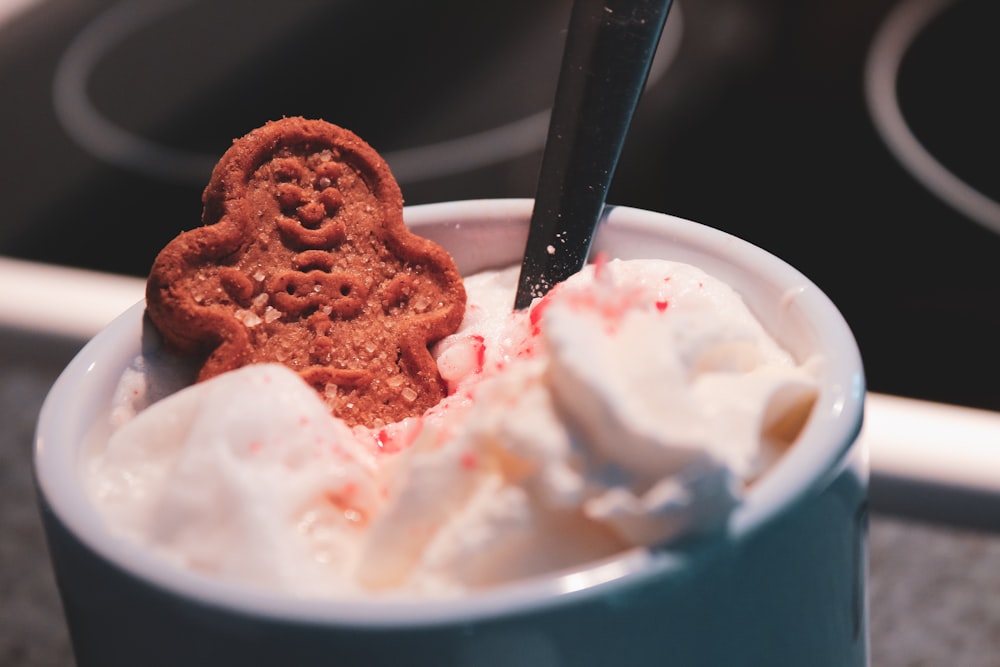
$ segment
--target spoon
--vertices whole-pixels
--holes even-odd
[[[587,261],[593,237],[603,213],[607,192],[645,82],[672,0],[575,0],[573,5],[522,266],[514,306],[518,310],[528,307],[534,298],[543,296],[556,284],[580,270]]]

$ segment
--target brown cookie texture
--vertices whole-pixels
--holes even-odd
[[[327,400],[334,415],[353,425],[378,426],[421,414],[440,400],[446,391],[428,347],[458,328],[465,310],[465,290],[452,258],[443,248],[409,231],[403,223],[401,192],[385,161],[356,134],[327,122],[296,117],[273,121],[235,141],[216,166],[203,194],[203,226],[177,235],[155,258],[146,286],[147,313],[170,349],[204,358],[198,381],[253,363],[278,362],[294,369]]]

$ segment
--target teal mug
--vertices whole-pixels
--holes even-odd
[[[304,599],[246,588],[175,567],[112,534],[88,499],[81,473],[82,448],[108,409],[121,373],[141,349],[144,304],[136,304],[88,343],[54,384],[38,418],[35,457],[37,489],[51,559],[79,667],[274,665],[389,665],[470,666],[705,665],[861,667],[868,664],[866,573],[866,523],[867,457],[859,440],[865,390],[862,364],[855,340],[835,305],[801,273],[762,249],[720,231],[660,213],[611,206],[594,242],[594,252],[621,258],[664,258],[693,264],[735,287],[768,331],[798,360],[821,354],[818,399],[800,437],[764,477],[754,483],[721,532],[699,541],[648,549],[633,549],[610,559],[453,598],[416,601]],[[449,249],[463,274],[518,262],[525,244],[531,200],[480,200],[415,206],[404,210],[408,226]]]

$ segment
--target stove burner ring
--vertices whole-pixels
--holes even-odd
[[[102,161],[132,171],[164,180],[202,185],[218,159],[217,155],[183,150],[164,145],[135,134],[109,120],[93,106],[87,92],[87,84],[93,71],[105,55],[124,39],[193,0],[125,0],[112,6],[96,17],[72,40],[57,64],[52,85],[53,105],[58,122],[78,145]],[[386,151],[383,155],[400,183],[424,181],[494,165],[542,150],[547,134],[550,110],[546,109],[505,124],[463,136],[417,147]],[[647,86],[655,84],[669,68],[679,51],[683,29],[683,18],[679,0],[674,1],[649,74]]]
[[[896,90],[896,83],[902,61],[909,47],[929,24],[951,6],[956,0],[908,0],[897,5],[886,18],[877,31],[865,65],[865,99],[878,133],[899,162],[920,182],[937,197],[972,220],[1000,235],[1000,204],[964,182],[932,156],[914,135],[902,114]]]

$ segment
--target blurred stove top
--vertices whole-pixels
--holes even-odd
[[[613,183],[608,202],[658,210],[718,227],[756,243],[798,267],[834,299],[858,336],[872,390],[1000,410],[1000,233],[990,228],[990,203],[1000,198],[998,110],[990,92],[999,46],[986,31],[1000,19],[1000,4],[989,0],[699,0],[675,0],[654,71]],[[386,156],[399,178],[407,204],[480,197],[532,196],[570,3],[566,0],[513,0],[503,3],[299,0],[247,3],[236,0],[44,0],[0,28],[0,171],[4,176],[0,214],[0,255],[142,276],[160,247],[181,230],[199,224],[200,196],[212,164],[233,138],[281,114],[322,117],[355,130]],[[876,110],[894,108],[939,169],[928,177],[886,133]],[[931,181],[943,171],[978,195],[987,207],[973,212]],[[899,66],[887,70],[880,47],[894,46]],[[871,72],[893,73],[888,85]]]

